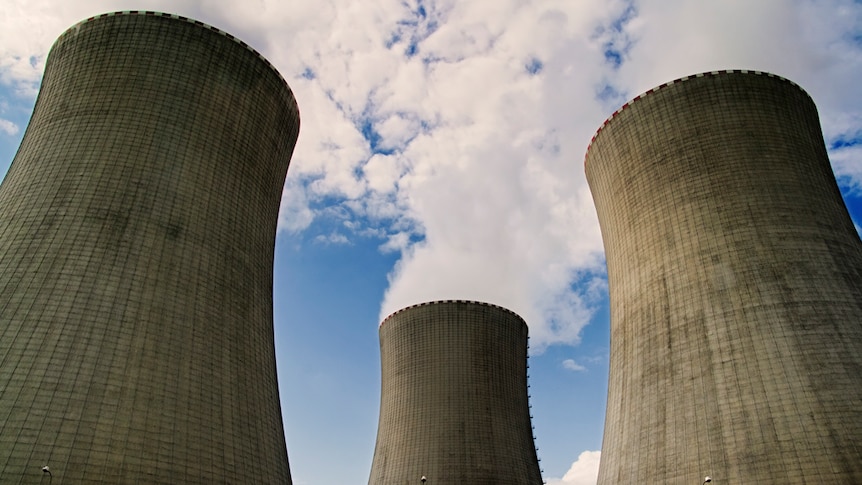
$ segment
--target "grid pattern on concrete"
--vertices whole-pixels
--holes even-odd
[[[248,50],[256,56],[271,69],[274,74],[283,80],[283,76],[268,60],[252,47],[245,43],[245,42],[229,33],[200,21],[183,16],[175,14],[154,11],[132,10],[124,11],[108,12],[85,19],[69,28],[63,35],[61,35],[57,42],[61,42],[64,35],[74,35],[83,24],[107,17],[116,16],[133,16],[137,15],[166,17],[189,23],[207,29],[224,36],[240,45]]]
[[[380,421],[369,483],[373,485],[420,484],[421,477],[426,476],[428,485],[463,483],[478,484],[533,485],[542,483],[531,427],[527,391],[527,325],[517,314],[498,306],[466,301],[440,301],[410,307],[396,312],[386,319],[380,329],[382,380]]]
[[[284,81],[254,51],[214,29],[170,16],[127,13],[101,16],[68,30],[51,49],[36,107],[20,147],[0,190],[0,411],[0,483],[39,483],[43,464],[52,468],[54,483],[290,483],[275,370],[272,328],[272,261],[276,222],[283,183],[300,124],[295,99]]]
[[[678,83],[684,82],[693,79],[731,74],[749,74],[766,76],[789,84],[803,90],[797,84],[790,80],[768,72],[745,70],[723,70],[721,71],[712,71],[700,73],[691,76],[687,76],[667,82],[661,85],[655,87],[633,98],[611,114],[596,131],[587,147],[587,154],[592,144],[601,133],[606,126],[615,119],[617,115],[644,97]]]
[[[862,245],[845,208],[828,161],[815,106],[800,87],[774,76],[736,71],[689,77],[641,97],[606,123],[588,151],[586,169],[601,225],[608,265],[611,306],[611,353],[609,394],[599,483],[699,483],[708,474],[718,483],[862,484]]]

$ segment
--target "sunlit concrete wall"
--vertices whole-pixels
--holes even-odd
[[[804,91],[790,81],[763,73],[736,71],[694,76],[663,85],[628,103],[602,126],[587,153],[586,170],[602,229],[608,266],[611,307],[611,353],[609,394],[599,484],[641,483],[700,484],[708,474],[715,483],[850,484],[862,481],[862,246],[844,205],[830,167],[814,103]]]
[[[0,189],[0,483],[105,484],[132,483],[290,483],[275,370],[272,321],[272,268],[275,231],[281,190],[300,125],[293,93],[273,67],[248,46],[224,32],[189,19],[151,12],[129,12],[97,16],[72,27],[57,40],[49,55],[38,100],[21,146]],[[42,476],[41,466],[49,465],[54,477]]]
[[[422,484],[421,479],[426,476],[426,485],[470,484],[475,485],[534,485],[542,483],[532,432],[527,391],[527,325],[517,314],[500,307],[483,303],[463,301],[440,301],[408,307],[396,312],[383,321],[380,328],[382,379],[380,419],[369,485]]]

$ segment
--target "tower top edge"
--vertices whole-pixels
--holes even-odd
[[[440,305],[461,304],[465,304],[475,306],[487,307],[499,310],[512,315],[522,322],[526,327],[526,321],[519,315],[513,311],[504,307],[490,303],[471,300],[453,300],[437,300],[420,303],[408,306],[400,309],[392,313],[382,320],[378,327],[382,327],[388,321],[397,315],[420,307]]]
[[[687,81],[698,79],[730,75],[751,75],[768,77],[795,87],[807,96],[811,97],[803,88],[793,81],[783,77],[766,71],[735,69],[709,71],[681,77],[667,82],[652,88],[636,96],[625,103],[604,120],[592,137],[587,147],[584,159],[584,165],[586,169],[590,152],[590,149],[605,127],[615,119],[618,115],[638,101],[672,86],[678,85]]]
[[[105,13],[89,17],[76,23],[61,34],[57,39],[54,44],[55,45],[61,42],[64,38],[78,29],[83,25],[105,18],[120,16],[133,16],[158,17],[172,19],[194,25],[213,32],[223,36],[244,48],[258,58],[273,71],[276,75],[287,88],[292,97],[293,93],[283,76],[268,59],[255,49],[237,37],[216,27],[194,19],[176,14],[155,11],[141,10],[126,10]]]

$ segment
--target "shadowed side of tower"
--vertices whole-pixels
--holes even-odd
[[[602,229],[608,267],[611,308],[611,354],[609,392],[599,484],[646,483],[698,484],[709,474],[715,483],[862,484],[862,244],[847,213],[828,160],[815,105],[808,95],[794,83],[764,72],[728,71],[688,77],[657,88],[627,104],[603,125],[587,152],[586,170]]]
[[[0,483],[39,483],[41,465],[50,465],[53,483],[291,483],[276,379],[272,322],[272,266],[277,216],[283,183],[299,129],[299,115],[293,94],[281,76],[258,53],[230,35],[191,19],[152,12],[124,12],[97,16],[72,27],[57,40],[50,53],[36,106],[21,145],[0,191]]]
[[[464,301],[439,301],[404,308],[383,321],[380,330],[382,377],[381,406],[378,432],[369,485],[421,484],[423,475],[428,485],[467,483],[477,485],[534,485],[542,483],[531,427],[527,390],[527,326],[519,316],[506,309],[488,304]]]

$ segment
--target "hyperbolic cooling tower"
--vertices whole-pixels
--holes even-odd
[[[283,183],[300,124],[293,93],[275,69],[251,48],[230,35],[191,19],[152,12],[124,12],[93,17],[65,31],[52,48],[32,118],[0,193],[0,483],[40,483],[43,465],[50,466],[52,485],[79,483],[291,483],[277,390],[272,322],[272,268],[276,222]]]
[[[794,83],[766,73],[729,71],[692,76],[657,87],[627,104],[603,125],[587,152],[586,169],[600,221],[607,257],[611,307],[611,355],[609,392],[599,484],[641,483],[700,484],[707,475],[716,483],[846,484],[862,482],[862,245],[845,208],[829,164],[814,102]]]
[[[517,314],[495,305],[464,301],[440,301],[408,307],[394,313],[382,322],[380,329],[382,380],[380,419],[369,485],[422,485],[422,476],[428,485],[534,485],[542,483],[532,432],[527,390],[527,325]]]

